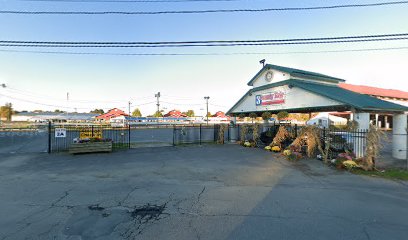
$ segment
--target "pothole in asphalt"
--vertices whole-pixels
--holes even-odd
[[[95,204],[97,205],[92,205],[88,206],[88,209],[94,211],[102,211],[106,209],[104,208],[99,206],[99,204]]]
[[[160,215],[162,215],[164,210],[166,206],[166,204],[162,205],[153,205],[147,204],[147,205],[137,208],[130,212],[132,217],[135,219],[145,220],[146,221],[153,220],[157,220]]]

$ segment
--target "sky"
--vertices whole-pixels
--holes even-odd
[[[127,111],[130,100],[132,110],[139,107],[143,115],[153,114],[156,109],[154,93],[161,92],[161,109],[167,112],[173,109],[187,110],[192,108],[198,115],[205,112],[205,96],[210,96],[209,112],[226,111],[250,88],[245,84],[262,68],[258,61],[265,58],[267,63],[313,71],[344,79],[349,83],[396,89],[408,91],[408,78],[406,72],[408,60],[408,39],[399,41],[280,46],[205,47],[183,48],[133,49],[42,48],[0,47],[0,84],[6,84],[7,88],[0,88],[0,106],[10,101],[16,110],[56,110],[86,112],[96,108],[108,109],[117,107]],[[0,13],[0,40],[49,41],[183,41],[206,40],[246,40],[327,37],[397,33],[408,33],[408,4],[401,5],[357,8],[327,9],[323,10],[238,13],[179,14],[163,15],[21,15]],[[34,1],[0,0],[0,10],[39,11],[152,11],[175,10],[243,9],[326,6],[344,4],[355,4],[357,1],[269,0],[204,1],[188,2],[126,2]],[[153,53],[202,54],[215,53],[221,55],[164,56],[108,55],[106,54]],[[374,48],[399,48],[392,50],[346,52],[342,50],[369,49]],[[75,54],[38,53],[38,51],[81,53],[98,53],[93,55]],[[358,4],[385,2],[390,0],[362,0]]]

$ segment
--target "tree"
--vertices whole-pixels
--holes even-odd
[[[278,113],[277,116],[278,120],[280,121],[286,118],[288,118],[289,114],[289,113],[285,111],[282,111]]]
[[[266,121],[270,119],[272,115],[270,112],[265,112],[263,113],[262,114],[262,119]]]
[[[243,113],[242,113],[238,115],[238,118],[243,119],[247,116]]]
[[[194,117],[195,115],[194,111],[192,110],[188,110],[187,112],[183,112],[183,114],[187,115],[189,117]]]
[[[10,103],[6,103],[5,105],[0,107],[0,117],[2,118],[6,118],[7,121],[11,121],[11,117],[13,113],[13,111],[12,104]]]
[[[104,110],[102,109],[95,109],[91,111],[90,112],[90,113],[97,114],[104,114]]]
[[[137,108],[132,112],[132,116],[137,117],[142,117],[142,115],[139,109]]]
[[[211,117],[212,115],[209,111],[206,116],[207,117]]]
[[[57,109],[53,111],[56,113],[62,113],[64,112],[58,109]]]
[[[158,111],[156,111],[153,115],[153,117],[163,117],[163,116],[162,112]]]
[[[252,120],[252,124],[254,120],[255,119],[259,116],[255,113],[250,113],[249,116]]]

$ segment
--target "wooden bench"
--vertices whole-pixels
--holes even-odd
[[[88,142],[86,143],[74,143],[70,145],[69,149],[69,153],[74,154],[83,153],[87,153],[106,152],[112,152],[112,142]]]

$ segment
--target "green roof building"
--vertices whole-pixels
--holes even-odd
[[[401,138],[398,134],[402,132],[406,135],[407,121],[407,117],[408,107],[379,99],[378,98],[348,90],[339,86],[339,83],[344,83],[346,80],[319,73],[292,68],[269,64],[267,64],[248,82],[248,86],[252,87],[242,98],[237,101],[227,113],[232,116],[236,116],[242,114],[256,113],[260,116],[264,112],[277,113],[281,111],[286,111],[290,113],[333,112],[353,112],[352,116],[353,120],[358,121],[360,129],[368,129],[370,124],[370,114],[391,114],[393,117],[393,141],[402,143],[393,149],[393,155],[397,158],[405,158],[406,137]]]

